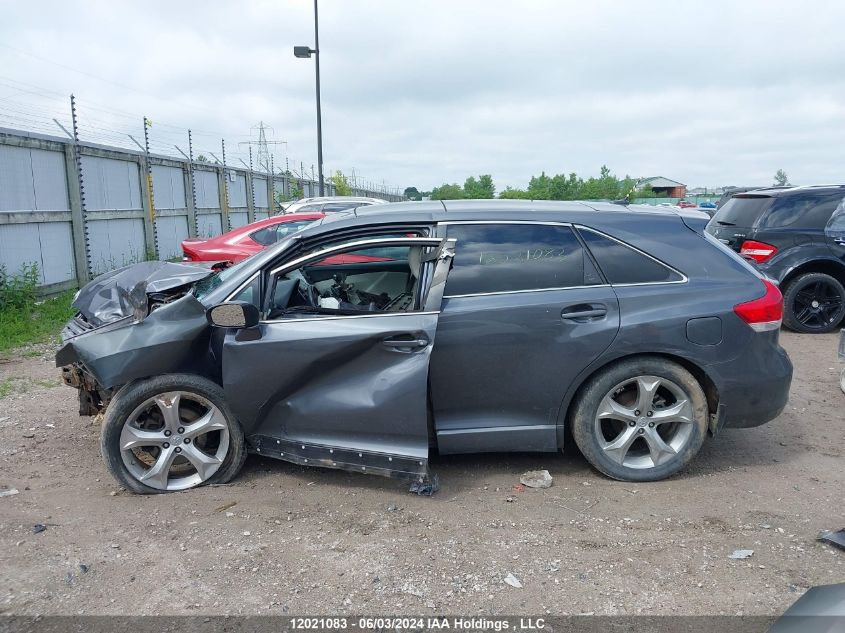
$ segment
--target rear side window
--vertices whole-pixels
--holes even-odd
[[[770,197],[762,197],[758,196],[748,197],[743,197],[735,196],[726,202],[716,213],[713,217],[713,221],[723,225],[743,227],[748,228],[753,226],[763,213],[771,204],[773,199]]]
[[[250,234],[250,238],[261,245],[267,246],[271,245],[293,233],[300,230],[306,226],[313,222],[313,220],[306,220],[302,221],[286,222],[277,223],[254,232]]]
[[[322,211],[326,213],[343,211],[355,208],[361,206],[365,206],[358,202],[337,202],[333,203],[327,203],[323,206]]]
[[[785,228],[822,230],[830,219],[837,206],[841,201],[841,195],[834,196],[792,196],[777,198],[770,211],[764,216],[760,224],[760,228]]]
[[[571,228],[566,226],[527,224],[455,224],[447,226],[448,238],[456,238],[456,253],[445,291],[447,296],[536,290],[582,286],[603,283]]]
[[[608,281],[612,284],[663,283],[678,281],[682,281],[683,277],[676,271],[627,245],[589,229],[581,229],[580,233]]]

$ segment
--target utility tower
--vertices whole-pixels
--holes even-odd
[[[287,145],[286,141],[267,140],[266,130],[273,131],[273,128],[260,121],[258,124],[251,127],[251,132],[258,129],[258,141],[252,141],[254,140],[239,142],[239,145],[255,145],[257,148],[257,162],[258,168],[266,173],[270,173],[271,169],[271,159],[269,145]]]

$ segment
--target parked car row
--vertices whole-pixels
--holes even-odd
[[[179,490],[234,478],[249,451],[293,462],[412,479],[418,489],[433,491],[428,454],[516,451],[554,452],[562,449],[568,431],[591,465],[612,478],[645,482],[671,476],[690,462],[708,437],[726,426],[751,427],[775,418],[786,405],[793,367],[778,341],[783,303],[778,287],[741,256],[707,232],[700,212],[598,203],[477,200],[375,205],[317,220],[219,273],[190,264],[136,265],[105,275],[81,291],[56,358],[68,383],[78,388],[82,412],[106,411],[101,446],[106,464],[120,483],[139,494]]]
[[[845,319],[845,201],[845,185],[775,187],[736,194],[717,211],[707,228],[708,232],[740,254],[753,261],[759,270],[779,284],[785,299],[784,324],[796,332],[821,333],[834,331]]]

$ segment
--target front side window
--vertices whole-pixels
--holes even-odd
[[[449,296],[508,292],[574,287],[601,283],[601,279],[571,228],[566,226],[535,224],[452,224],[447,227],[448,237],[457,239],[453,268],[448,277],[445,294]]]
[[[845,233],[845,198],[841,198],[825,229],[826,233],[833,237],[842,237]]]
[[[682,281],[683,277],[676,271],[629,246],[601,234],[588,229],[583,229],[579,231],[587,246],[610,284],[664,283]]]
[[[271,282],[272,293],[267,306],[268,319],[294,318],[298,316],[318,314],[343,315],[407,312],[417,309],[418,295],[422,273],[422,246],[391,246],[388,253],[380,246],[334,253],[282,274]]]

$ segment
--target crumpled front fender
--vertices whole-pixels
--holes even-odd
[[[103,388],[112,388],[142,377],[182,371],[194,371],[206,376],[217,374],[209,355],[209,326],[205,315],[206,309],[191,293],[180,299],[157,308],[141,322],[133,323],[123,327],[95,330],[68,340],[56,353],[56,365],[62,366],[76,362],[81,362]]]

